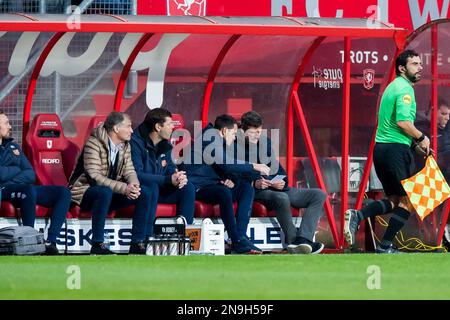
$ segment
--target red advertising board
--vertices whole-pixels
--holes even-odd
[[[138,14],[186,15],[215,16],[285,16],[308,17],[322,17],[333,18],[337,17],[352,18],[366,18],[380,20],[411,31],[430,21],[449,17],[449,0],[443,0],[244,0],[138,0]]]

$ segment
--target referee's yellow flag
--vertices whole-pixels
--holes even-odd
[[[433,156],[429,156],[426,161],[425,167],[420,172],[409,178],[401,181],[402,185],[408,196],[410,201],[415,209],[421,220],[422,220],[434,210],[438,206],[443,202],[450,197],[450,188],[446,181]]]

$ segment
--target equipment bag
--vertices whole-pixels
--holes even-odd
[[[14,226],[10,227],[0,228],[0,255],[33,255],[40,254],[45,252],[45,248],[44,235],[33,228],[26,226]]]

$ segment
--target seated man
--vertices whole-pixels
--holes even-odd
[[[108,116],[103,125],[94,129],[85,145],[69,182],[72,195],[72,201],[79,205],[82,211],[92,211],[92,230],[93,228],[91,254],[114,254],[104,244],[104,230],[105,220],[108,212],[135,204],[132,224],[132,234],[129,254],[145,254],[145,229],[151,213],[154,213],[157,202],[157,185],[141,187],[132,163],[130,141],[132,132],[131,121],[127,114],[119,112],[112,112]]]
[[[36,212],[36,204],[52,209],[51,222],[46,243],[46,254],[51,255],[59,254],[56,245],[56,241],[66,217],[70,204],[70,192],[66,187],[60,186],[37,186],[33,185],[35,181],[35,173],[31,165],[18,144],[14,142],[11,136],[11,126],[8,118],[4,112],[0,110],[0,185],[1,199],[9,201],[16,207],[20,208],[22,222],[24,226],[34,227]]]
[[[447,101],[443,99],[438,99],[437,126],[437,162],[439,167],[447,182],[450,182],[450,128],[448,124],[450,116],[450,106]],[[424,116],[423,114],[421,119],[417,120],[415,124],[418,130],[425,133],[430,133],[430,140],[433,140],[431,129],[431,123],[429,117],[431,110],[431,106]],[[425,155],[419,151],[419,154],[414,152],[414,159],[416,166],[416,172],[420,171],[425,166]],[[450,238],[448,230],[450,222],[448,218],[443,240],[443,244],[445,247],[450,249]],[[412,148],[416,150],[418,149],[418,143],[413,142]]]
[[[245,139],[245,160],[261,162],[261,153],[262,144],[266,143],[267,159],[271,161],[268,166],[278,170],[267,177],[260,177],[255,181],[254,186],[256,190],[254,200],[263,203],[270,210],[276,210],[277,219],[285,235],[285,242],[288,244],[287,249],[290,253],[318,254],[324,249],[323,243],[313,242],[315,232],[320,218],[323,213],[323,206],[326,199],[326,193],[319,189],[301,189],[288,187],[288,182],[284,168],[277,161],[272,155],[271,142],[267,136],[261,137],[263,121],[262,117],[253,110],[244,114],[241,119],[241,126],[244,131]],[[297,231],[292,219],[291,206],[295,208],[306,208],[299,230]],[[269,182],[277,175],[282,175],[284,178],[273,183]]]
[[[132,135],[131,144],[131,150],[134,166],[141,184],[150,186],[157,183],[159,194],[158,203],[177,204],[177,215],[184,215],[188,224],[193,224],[194,212],[195,189],[192,183],[188,182],[184,171],[178,171],[172,159],[172,151],[173,147],[169,141],[174,127],[172,121],[172,115],[168,110],[160,108],[155,108],[148,112],[145,119]],[[151,236],[153,232],[153,220],[149,219],[146,232],[146,236]]]
[[[437,124],[437,137],[438,141],[437,145],[438,149],[437,161],[440,168],[447,182],[450,182],[450,128],[448,124],[450,117],[450,106],[447,101],[443,99],[439,99],[438,103]],[[444,244],[448,250],[450,248],[450,238],[448,229],[449,229],[450,220],[448,218],[446,227],[446,231],[444,235]]]
[[[261,253],[260,249],[253,245],[246,235],[248,225],[251,213],[254,191],[250,181],[243,179],[237,179],[233,181],[226,179],[224,174],[239,173],[251,174],[255,170],[268,175],[269,169],[266,165],[245,163],[236,164],[234,158],[227,155],[227,146],[233,146],[237,130],[237,124],[235,119],[228,115],[222,115],[216,118],[214,128],[211,123],[204,129],[200,138],[200,143],[194,143],[189,161],[184,160],[184,167],[190,180],[196,188],[196,199],[209,204],[219,204],[221,217],[228,235],[232,242],[233,251],[238,254],[249,253]],[[234,200],[238,203],[235,219],[233,205]],[[196,150],[197,145],[202,146]]]
[[[443,99],[438,99],[437,126],[437,147],[438,151],[437,158],[438,164],[447,181],[449,181],[450,177],[450,169],[449,165],[450,157],[450,129],[447,125],[449,120],[450,114],[450,105]],[[431,127],[430,120],[428,119],[428,115],[431,110],[431,108],[422,119],[416,121],[416,126],[421,132],[430,133],[431,140],[433,139],[430,131]],[[424,161],[423,156],[415,155],[415,162],[418,164],[416,170],[420,171],[424,165]],[[413,143],[413,147],[417,146]]]
[[[437,142],[438,149],[438,153],[437,157],[439,166],[448,182],[450,178],[450,168],[449,164],[450,158],[450,135],[448,123],[450,116],[450,105],[444,100],[440,98],[437,116],[437,134],[438,144]]]

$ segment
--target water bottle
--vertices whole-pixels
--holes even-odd
[[[103,239],[104,247],[109,250],[110,250],[110,240],[111,238],[108,232],[104,232],[104,241]]]

